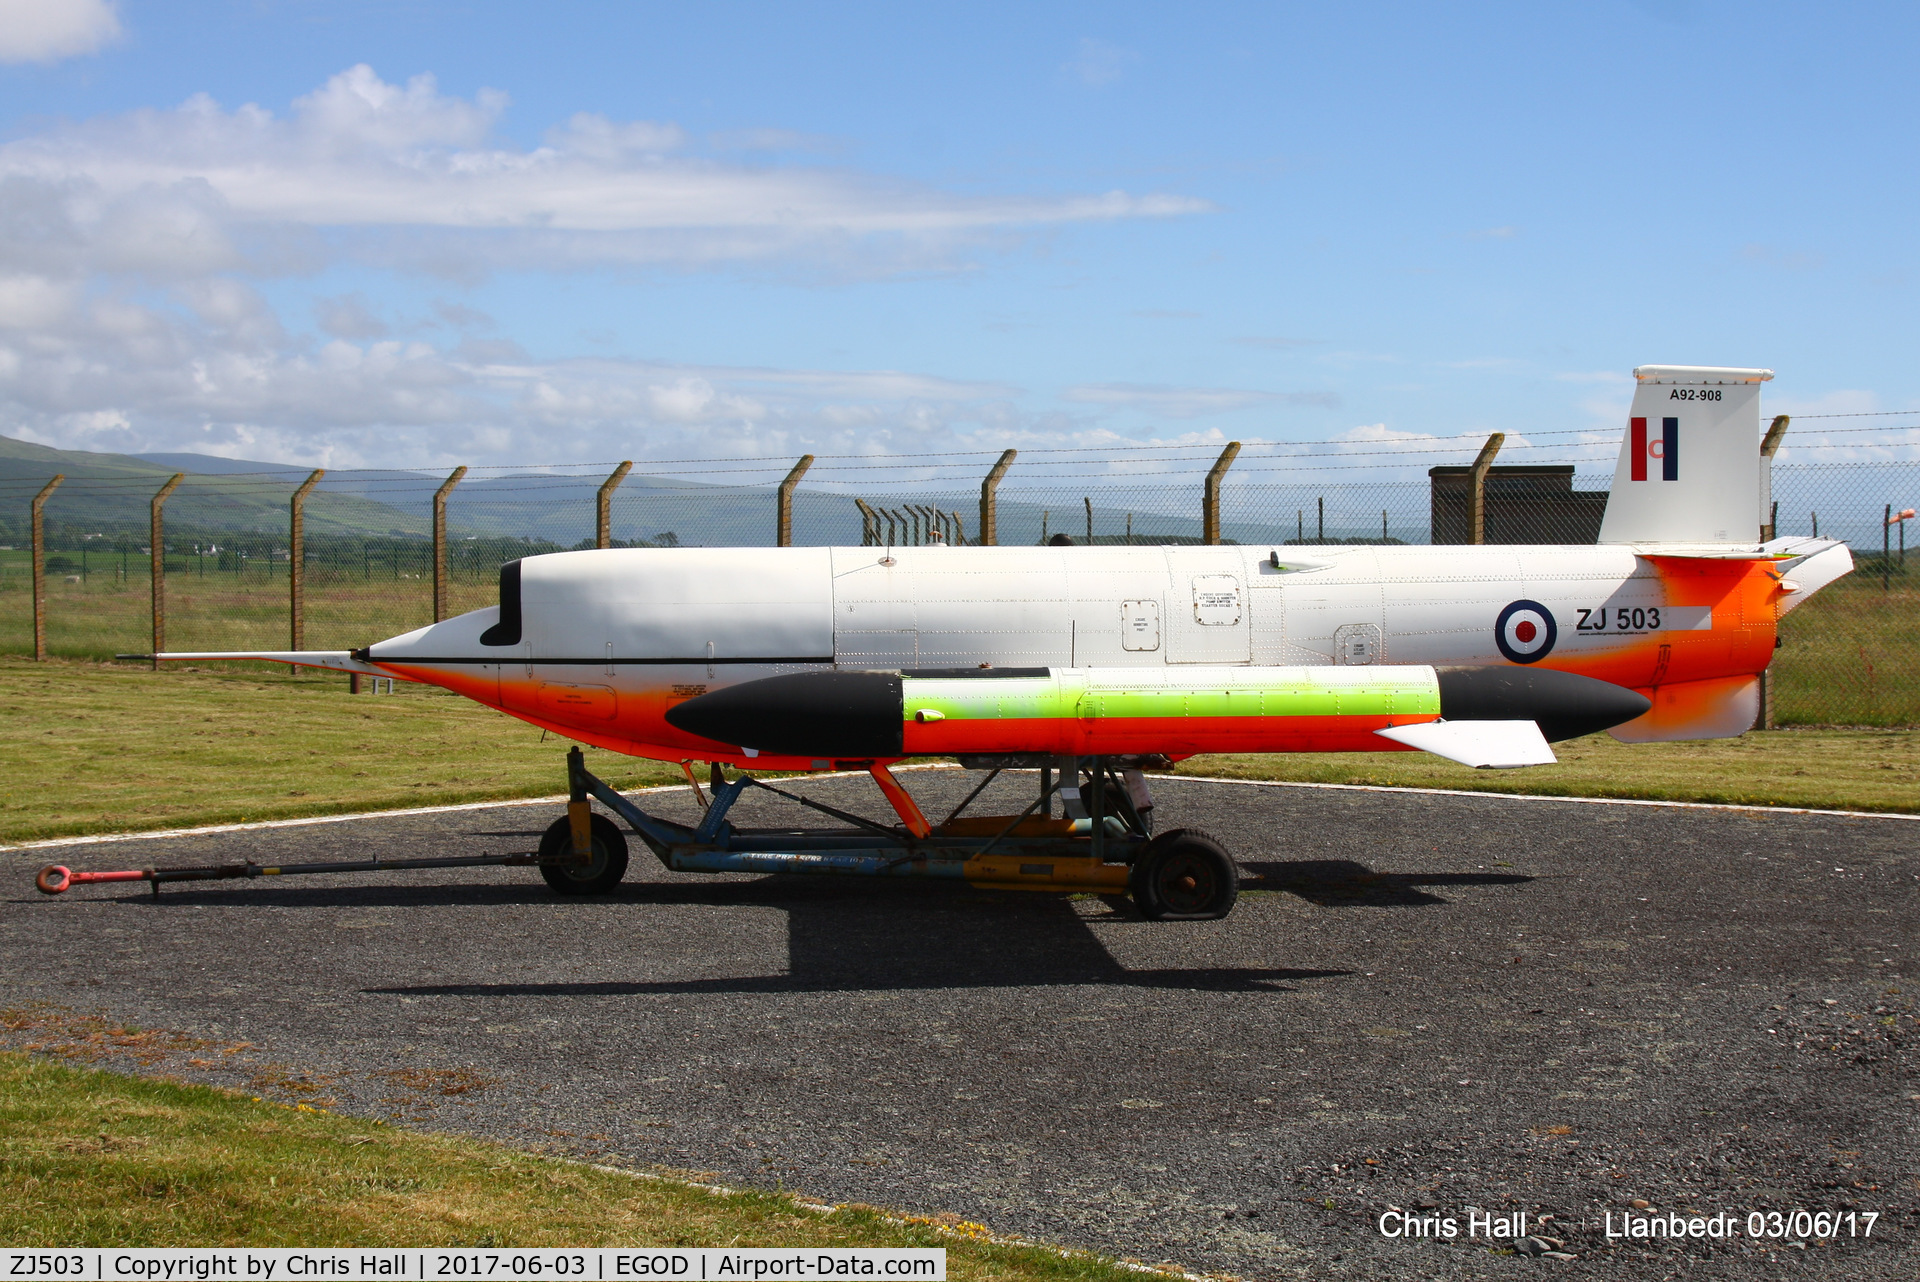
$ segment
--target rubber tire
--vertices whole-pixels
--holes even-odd
[[[1200,830],[1172,829],[1154,838],[1141,850],[1130,877],[1130,890],[1136,907],[1146,919],[1154,921],[1191,921],[1220,919],[1228,915],[1237,900],[1238,876],[1234,861],[1220,842]]]
[[[624,836],[612,821],[597,813],[591,816],[591,837],[594,859],[586,869],[579,869],[562,864],[541,863],[538,870],[551,889],[562,895],[593,895],[610,893],[618,887],[628,867],[628,849]],[[572,833],[570,820],[564,816],[552,823],[540,839],[539,854],[542,859],[571,857]]]

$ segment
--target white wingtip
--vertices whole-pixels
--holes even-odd
[[[1507,769],[1538,765],[1554,764],[1558,761],[1535,721],[1470,721],[1462,720],[1430,722],[1376,730],[1377,735],[1476,768]]]

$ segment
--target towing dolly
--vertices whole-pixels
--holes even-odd
[[[892,805],[901,823],[879,823],[742,773],[727,781],[717,763],[712,765],[710,798],[686,766],[690,785],[705,812],[692,827],[650,814],[587,770],[580,747],[568,751],[568,812],[546,830],[535,853],[263,864],[250,861],[203,866],[88,872],[50,864],[35,877],[38,890],[51,895],[85,884],[146,881],[157,898],[161,884],[321,873],[390,872],[478,866],[533,866],[556,893],[579,896],[612,893],[629,866],[627,840],[615,823],[590,807],[595,799],[629,826],[666,869],[674,872],[847,875],[952,879],[981,888],[1127,895],[1149,920],[1204,920],[1225,917],[1237,898],[1237,873],[1232,858],[1214,838],[1192,828],[1153,833],[1150,806],[1139,804],[1128,780],[1144,763],[1135,759],[1011,754],[962,758],[962,765],[987,770],[986,777],[941,824],[930,824],[884,762],[837,763],[866,769]],[[749,789],[768,792],[848,825],[818,830],[743,828],[728,816]],[[1039,769],[1040,783],[1034,799],[1017,815],[963,816],[965,809],[1006,769]],[[1065,814],[1052,814],[1056,798]]]

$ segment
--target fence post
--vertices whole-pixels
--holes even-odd
[[[854,501],[861,514],[862,524],[862,546],[876,545],[879,540],[879,519],[870,506],[862,500],[856,497]]]
[[[794,490],[814,461],[814,455],[808,454],[801,457],[777,488],[776,546],[787,547],[792,545],[792,505]]]
[[[956,510],[949,513],[954,531],[954,546],[964,546],[966,542],[964,530],[964,522],[960,513]]]
[[[1017,456],[1017,450],[1009,448],[1005,450],[984,479],[981,488],[979,520],[979,544],[983,546],[997,545],[997,486]]]
[[[1220,488],[1222,480],[1241,449],[1240,442],[1229,442],[1206,476],[1203,504],[1203,543],[1210,545],[1221,544],[1220,497]]]
[[[1504,442],[1504,434],[1495,432],[1489,436],[1472,465],[1469,480],[1468,507],[1470,543],[1477,545],[1485,544],[1485,480],[1493,462]]]
[[[34,660],[40,662],[46,661],[45,630],[45,559],[43,513],[45,503],[64,480],[64,474],[56,474],[37,494],[31,502],[31,559]]]
[[[1783,414],[1774,417],[1759,449],[1762,457],[1760,507],[1763,517],[1760,534],[1761,542],[1769,541],[1776,537],[1774,518],[1774,505],[1771,498],[1771,469],[1774,456],[1790,423],[1790,416]]]
[[[1094,537],[1093,512],[1090,496],[1083,496],[1083,502],[1085,509],[1085,538],[1088,546],[1092,546]]]
[[[1761,443],[1760,496],[1761,521],[1759,532],[1761,542],[1770,541],[1777,537],[1777,502],[1772,500],[1771,471],[1774,457],[1790,424],[1790,416],[1783,414],[1774,417]],[[1759,731],[1774,729],[1771,668],[1771,659],[1769,666],[1760,673],[1756,719],[1751,729]]]
[[[621,462],[599,488],[596,497],[596,549],[606,549],[611,547],[610,506],[613,493],[629,473],[633,465],[631,460]]]
[[[150,504],[151,600],[152,653],[151,664],[154,671],[159,670],[160,662],[157,656],[165,649],[166,596],[164,571],[163,524],[163,509],[166,499],[184,479],[184,473],[175,473],[153,497]]]
[[[434,623],[445,619],[448,601],[446,506],[449,495],[468,470],[465,464],[457,467],[444,483],[434,492],[432,508],[433,561],[433,607]]]
[[[325,469],[316,469],[294,492],[290,500],[290,572],[289,577],[290,603],[290,649],[297,651],[304,648],[304,505],[308,494],[325,474]],[[290,668],[290,674],[297,674],[298,668]]]

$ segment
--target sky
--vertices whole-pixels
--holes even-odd
[[[1920,10],[1892,4],[1833,6],[1600,0],[1578,5],[455,3],[450,0],[0,0],[0,433],[67,448],[197,452],[334,468],[887,454],[911,461],[958,451],[1081,449],[1084,458],[1143,443],[1334,442],[1354,448],[1433,437],[1617,441],[1638,363],[1770,366],[1767,412],[1854,414],[1919,407],[1914,58]]]

